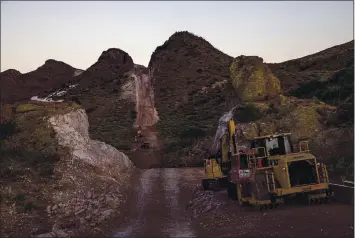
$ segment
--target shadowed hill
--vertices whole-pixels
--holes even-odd
[[[188,151],[188,148],[194,144],[198,138],[202,138],[208,135],[213,135],[215,131],[218,120],[222,113],[227,110],[226,99],[227,95],[224,88],[229,78],[229,67],[233,58],[216,49],[208,42],[201,37],[196,36],[188,32],[184,31],[174,33],[164,44],[156,48],[149,63],[149,67],[153,83],[155,95],[155,104],[160,119],[157,126],[159,133],[164,139],[164,154],[168,157],[164,161],[168,163],[171,157],[185,156],[184,152],[178,155],[174,153],[170,158],[169,153],[183,150]]]
[[[28,73],[22,74],[15,70],[7,70],[1,73],[1,81],[2,103],[11,103],[25,100],[29,100],[32,96],[41,95],[46,95],[50,92],[61,88],[68,83],[73,80],[76,69],[69,65],[63,62],[50,59],[41,66],[35,70]]]
[[[130,71],[134,69],[133,59],[127,53],[119,49],[112,48],[102,52],[95,63],[77,77],[79,85],[71,90],[64,96],[65,98],[79,103],[85,108],[88,115],[90,124],[89,131],[92,138],[105,142],[121,150],[130,150],[131,131],[133,127],[135,105],[134,88],[128,88],[130,96],[126,98],[121,97],[124,90],[122,88],[126,83],[131,82]]]

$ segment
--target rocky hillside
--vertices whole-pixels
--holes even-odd
[[[104,51],[95,63],[80,75],[71,67],[67,74],[76,74],[75,78],[71,77],[68,83],[78,83],[77,87],[73,88],[65,95],[64,99],[80,104],[87,112],[90,125],[89,130],[91,138],[105,142],[125,152],[135,158],[131,153],[137,146],[133,143],[136,132],[135,126],[140,125],[147,136],[146,140],[160,148],[156,152],[161,158],[154,160],[164,166],[190,166],[200,164],[209,153],[220,118],[229,110],[238,122],[250,124],[244,128],[253,135],[289,131],[293,132],[295,143],[302,139],[314,139],[313,147],[321,157],[336,156],[339,151],[349,157],[349,150],[340,148],[348,148],[346,141],[338,140],[331,142],[328,137],[342,138],[343,132],[352,127],[343,122],[353,122],[350,105],[354,105],[350,87],[353,83],[351,67],[353,47],[349,43],[320,52],[316,54],[278,64],[265,64],[262,58],[255,56],[239,56],[234,59],[215,48],[205,40],[188,32],[176,32],[162,45],[156,48],[151,57],[148,69],[143,66],[135,65],[129,54],[119,49],[113,48]],[[321,97],[304,94],[293,95],[308,80],[310,75],[327,75],[333,75],[329,78],[316,78],[328,90],[337,86],[342,93],[341,103],[322,102]],[[37,78],[49,77],[58,79],[61,71],[47,71],[59,63],[49,60],[32,75]],[[23,77],[19,72],[11,71],[6,73],[9,83]]]
[[[131,74],[134,69],[134,64],[132,58],[125,52],[119,49],[113,48],[103,52],[96,62],[80,75],[77,78],[78,86],[69,91],[65,96],[65,98],[80,104],[88,113],[90,127],[89,131],[92,138],[108,143],[118,149],[130,151],[131,147],[131,141],[133,141],[133,126],[135,118],[135,96],[134,79]]]
[[[126,201],[123,192],[129,187],[131,174],[133,167],[128,157],[111,146],[99,141],[90,140],[88,129],[88,121],[85,112],[78,105],[70,103],[29,103],[31,104],[5,105],[9,112],[0,125],[0,151],[1,219],[2,223],[1,237],[28,237],[43,234],[39,237],[57,237],[76,236],[87,233],[94,234],[101,230],[93,228],[105,226],[106,220],[119,214],[119,210]]]
[[[340,106],[337,113],[338,119],[338,123],[353,123],[354,93],[354,41],[332,47],[311,55],[277,64],[268,64],[273,73],[279,78],[285,95],[289,95],[301,98],[316,98],[329,104]]]
[[[28,73],[22,74],[15,70],[10,69],[5,71],[1,73],[0,77],[0,81],[1,99],[2,103],[11,103],[29,99],[33,96],[40,95],[47,95],[51,92],[55,90],[59,89],[70,82],[75,80],[74,76],[75,77],[80,71],[63,62],[50,59],[46,61],[44,65],[41,66],[35,70]]]
[[[195,145],[198,140],[209,136],[213,136],[220,116],[224,111],[228,110],[227,99],[228,95],[224,88],[230,78],[229,68],[233,58],[218,50],[205,40],[188,32],[177,32],[170,37],[165,43],[157,48],[152,55],[149,65],[155,93],[155,105],[160,119],[157,126],[160,138],[164,141],[164,163],[174,163],[173,160],[177,158],[186,158],[189,154],[191,147]],[[179,161],[174,164],[180,164]]]
[[[339,123],[337,119],[338,109],[317,99],[301,99],[291,96],[283,95],[283,89],[284,85],[269,67],[276,67],[264,63],[261,57],[253,56],[239,56],[234,59],[217,50],[213,46],[203,39],[187,32],[177,32],[168,39],[163,45],[158,47],[152,56],[149,65],[155,93],[155,105],[159,115],[158,130],[160,139],[164,141],[163,162],[164,166],[179,166],[200,164],[211,147],[218,124],[220,118],[233,107],[236,109],[232,111],[234,118],[244,129],[250,139],[254,136],[280,132],[292,132],[295,145],[301,140],[306,139],[310,140],[310,146],[316,155],[325,158],[339,155],[347,160],[352,156],[352,150],[345,148],[354,148],[349,143],[354,139],[345,141],[341,139],[348,127],[339,128]],[[347,67],[351,59],[347,61],[347,57],[332,66],[321,67],[324,63],[314,66],[320,71],[330,70],[336,67]],[[339,139],[329,143],[329,139],[334,136]],[[299,73],[300,68],[294,69],[295,74]],[[335,136],[334,131],[340,132]]]
[[[274,64],[268,64],[268,65],[275,75],[280,79],[282,88],[283,88],[285,95],[296,89],[303,83],[306,83],[314,80],[324,82],[329,81],[333,77],[335,73],[346,68],[353,67],[354,63],[354,41],[351,41],[344,44],[338,45],[304,57]]]

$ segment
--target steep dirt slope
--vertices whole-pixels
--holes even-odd
[[[165,164],[184,165],[182,158],[188,156],[188,152],[191,147],[196,144],[196,140],[209,135],[213,135],[219,117],[227,108],[226,100],[227,94],[224,87],[229,78],[229,66],[232,61],[231,57],[218,50],[205,40],[188,32],[176,32],[162,45],[157,48],[153,54],[149,63],[149,67],[153,83],[155,96],[155,103],[160,119],[157,125],[159,135],[164,139],[164,150],[162,153],[166,156],[163,160]],[[195,163],[191,157],[189,161],[190,166]],[[175,159],[179,161],[172,161]]]
[[[32,96],[41,95],[48,95],[50,91],[56,90],[61,88],[65,85],[74,80],[76,69],[65,63],[60,61],[49,59],[41,66],[35,70],[25,74],[21,74],[21,73],[15,70],[7,70],[1,73],[0,87],[1,93],[1,98],[3,103],[11,103],[20,101],[25,100],[29,100]]]

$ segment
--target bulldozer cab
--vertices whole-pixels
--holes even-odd
[[[264,136],[260,137],[256,137],[252,140],[250,142],[250,148],[257,152],[258,153],[258,157],[265,157],[277,155],[286,155],[292,153],[293,153],[293,149],[291,141],[291,133],[282,133],[284,134],[272,135]]]

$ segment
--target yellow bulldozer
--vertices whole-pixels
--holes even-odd
[[[230,119],[227,131],[220,140],[220,155],[211,157],[205,160],[205,177],[202,182],[204,189],[210,189],[212,184],[225,184],[227,180],[228,190],[228,196],[233,199],[238,201],[240,205],[253,205],[263,208],[270,208],[275,207],[287,200],[292,200],[296,197],[302,199],[308,203],[326,203],[331,195],[326,167],[324,164],[318,163],[316,157],[310,153],[307,141],[301,141],[298,145],[298,152],[295,151],[291,142],[291,133],[284,133],[280,134],[256,137],[249,141],[249,148],[240,148],[236,142],[234,121]]]

